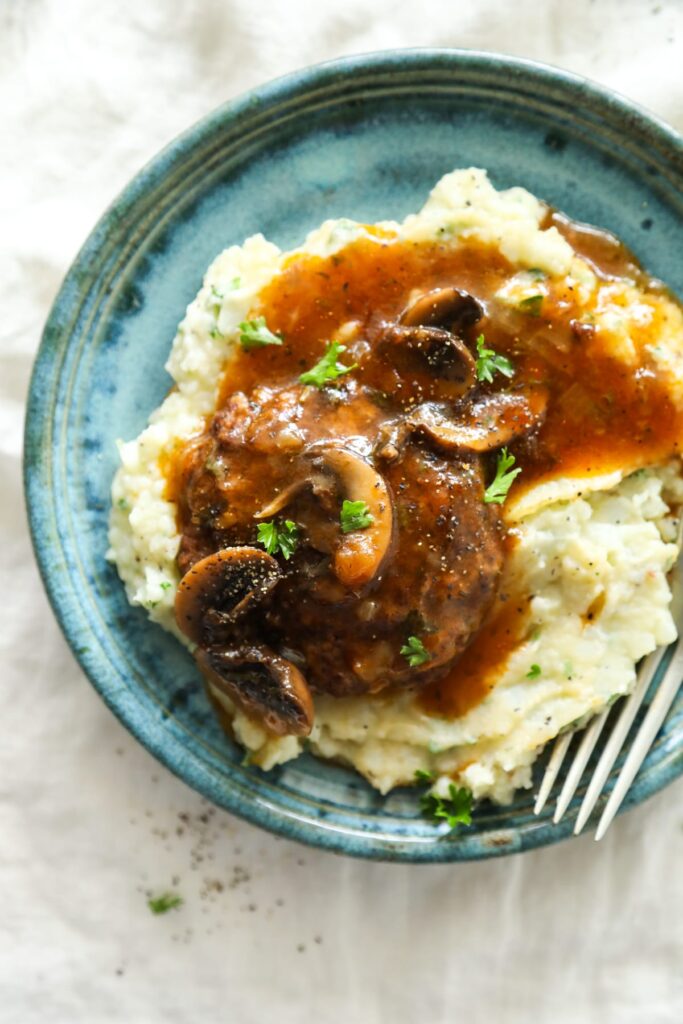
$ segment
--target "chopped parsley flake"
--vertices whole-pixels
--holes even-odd
[[[218,326],[222,303],[224,296],[222,292],[220,291],[212,284],[210,290],[213,298],[212,309],[213,316],[215,321],[210,330],[210,336],[213,338],[222,338],[223,335]]]
[[[279,551],[287,561],[296,549],[298,541],[298,527],[292,520],[286,520],[279,525],[274,521],[259,523],[257,530],[257,541],[264,546],[268,554],[274,554]]]
[[[339,354],[346,350],[346,346],[338,342],[334,341],[328,345],[324,354],[318,362],[309,370],[301,374],[299,379],[302,384],[315,386],[321,389],[329,382],[352,371],[357,368],[357,364],[346,366],[338,361]]]
[[[544,294],[535,294],[522,299],[519,303],[518,307],[521,311],[537,317],[540,315],[544,299]]]
[[[240,336],[240,342],[244,350],[249,350],[262,347],[269,345],[282,345],[282,337],[274,333],[267,327],[265,317],[261,316],[249,321],[244,321],[239,324]]]
[[[423,815],[436,823],[446,821],[450,829],[454,829],[459,824],[470,825],[473,799],[472,793],[469,789],[456,787],[452,782],[449,787],[449,797],[442,797],[432,793],[424,795],[421,799],[421,807]]]
[[[493,481],[486,489],[484,495],[484,502],[502,504],[516,476],[521,472],[521,468],[511,469],[515,462],[515,457],[507,452],[507,448],[503,448],[498,455],[496,467],[496,474]]]
[[[541,674],[541,666],[535,663],[531,665],[529,670],[526,675],[526,679],[534,679],[538,678]]]
[[[416,667],[430,660],[430,655],[419,638],[415,636],[409,636],[405,645],[401,647],[400,654],[405,657],[411,667]]]
[[[168,892],[156,897],[148,899],[148,906],[154,915],[166,914],[169,910],[180,907],[183,902],[182,897],[176,893]]]
[[[476,373],[478,381],[491,382],[496,371],[509,378],[513,376],[514,370],[511,361],[504,356],[497,353],[492,349],[486,348],[484,335],[480,334],[476,341],[477,358],[476,363]]]
[[[161,589],[165,591],[170,589],[172,587],[172,583],[168,581],[162,581],[160,585]]]
[[[421,769],[417,769],[414,774],[416,782],[430,783],[431,784],[434,780],[434,775],[432,772],[423,770]]]
[[[369,506],[362,500],[356,501],[344,500],[343,502],[340,515],[340,521],[342,532],[347,533],[364,529],[371,525],[374,521],[374,517],[369,511]]]

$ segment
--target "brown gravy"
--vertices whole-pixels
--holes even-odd
[[[397,318],[411,294],[454,284],[475,296],[487,312],[480,326],[488,346],[507,356],[515,366],[514,387],[544,385],[550,396],[546,419],[538,433],[511,446],[522,472],[515,489],[560,475],[595,475],[626,465],[633,469],[660,461],[679,450],[683,429],[683,417],[653,365],[640,366],[636,372],[593,346],[591,322],[575,324],[580,315],[570,295],[553,295],[544,302],[539,316],[502,308],[494,294],[512,270],[499,252],[473,240],[452,248],[447,244],[398,242],[371,228],[368,234],[330,257],[294,255],[262,293],[252,316],[264,316],[270,330],[282,334],[285,344],[246,351],[238,347],[226,370],[218,404],[219,411],[239,392],[249,395],[262,386],[296,385],[300,374],[319,360],[326,345],[345,324],[354,320],[365,343],[352,354],[358,365],[352,376],[365,399],[357,414],[343,387],[336,390],[338,409],[326,419],[321,413],[318,436],[373,436],[398,407],[405,409],[430,398],[428,376],[401,374],[375,343],[384,323]],[[423,690],[420,702],[425,709],[445,716],[459,716],[486,696],[508,657],[528,629],[528,595],[499,597],[482,627],[453,667]],[[657,292],[626,248],[610,234],[570,221],[560,213],[549,212],[546,226],[553,224],[604,281],[624,277]],[[186,446],[165,461],[168,498],[178,503],[180,533],[190,528],[182,504],[187,481]],[[283,481],[264,473],[245,500],[255,512]],[[418,519],[413,529],[416,557],[422,542]],[[499,376],[490,388],[497,391],[510,385]],[[656,313],[649,328],[655,336],[659,329]],[[330,607],[330,616],[346,614]]]
[[[420,705],[424,710],[449,718],[458,718],[482,701],[494,686],[497,677],[508,658],[525,637],[528,630],[529,618],[529,596],[501,595],[473,640],[444,677],[429,684],[420,694]]]

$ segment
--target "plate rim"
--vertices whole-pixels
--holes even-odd
[[[486,843],[486,834],[460,835],[454,842],[437,838],[425,843],[333,828],[314,818],[303,820],[265,802],[252,802],[220,783],[213,769],[193,752],[189,754],[180,737],[172,731],[148,729],[144,705],[137,702],[132,710],[121,704],[105,681],[107,664],[100,651],[85,651],[73,620],[78,598],[49,563],[55,551],[51,536],[41,529],[54,495],[45,485],[45,459],[41,458],[56,402],[40,403],[41,384],[49,379],[56,357],[68,354],[69,340],[61,329],[63,319],[78,298],[80,270],[112,232],[112,222],[168,175],[169,165],[189,152],[216,127],[263,112],[283,101],[300,97],[316,85],[342,80],[360,70],[368,75],[411,67],[466,69],[482,72],[504,69],[589,99],[604,112],[626,120],[642,134],[657,141],[663,152],[683,156],[683,138],[661,118],[615,91],[569,71],[541,62],[488,51],[425,47],[364,52],[297,69],[249,90],[221,104],[177,135],[139,169],[106,208],[76,254],[57,292],[44,328],[31,375],[25,416],[23,467],[24,490],[30,533],[35,557],[52,610],[72,653],[99,695],[127,729],[154,756],[184,782],[221,807],[269,831],[320,848],[371,859],[421,863],[484,859],[552,844],[570,835],[573,819],[568,815],[559,826],[541,822],[522,833],[516,825]],[[683,747],[678,749],[638,784],[632,788],[623,810],[643,801],[683,773]],[[508,841],[503,834],[512,831],[518,838],[518,843]]]

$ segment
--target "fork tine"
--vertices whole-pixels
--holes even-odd
[[[589,785],[575,823],[574,834],[578,835],[584,827],[601,793],[613,765],[616,760],[637,713],[649,688],[650,684],[662,657],[662,651],[658,649],[647,656],[640,669],[635,688],[623,704],[620,715],[604,748]]]
[[[537,816],[544,807],[551,790],[562,764],[569,745],[574,735],[574,731],[569,731],[557,736],[552,753],[547,765],[534,808],[534,812]]]
[[[632,782],[649,750],[664,719],[676,696],[681,684],[681,673],[683,669],[683,645],[679,642],[630,750],[617,781],[601,817],[595,836],[596,841],[601,840],[617,812]]]
[[[611,709],[607,707],[597,716],[593,720],[584,731],[580,743],[558,799],[553,819],[553,823],[557,824],[562,818],[574,794],[583,774],[585,767],[603,728]]]

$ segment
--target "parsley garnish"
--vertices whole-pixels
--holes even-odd
[[[423,815],[438,823],[442,820],[446,821],[451,830],[459,824],[470,825],[473,796],[471,790],[464,788],[457,788],[452,782],[449,787],[449,797],[442,797],[432,793],[424,795],[421,799],[421,808]]]
[[[218,322],[221,310],[221,306],[224,295],[213,284],[210,286],[211,294],[216,301],[213,304],[213,308],[212,310],[215,321],[209,332],[211,337],[215,339],[224,337],[218,326]]]
[[[541,666],[535,663],[531,665],[529,670],[526,675],[526,679],[534,679],[538,678],[541,674]]]
[[[265,317],[261,316],[249,321],[244,321],[239,324],[240,336],[240,343],[245,350],[249,350],[270,345],[282,345],[282,337],[272,332],[267,326]]]
[[[168,892],[156,897],[148,899],[148,908],[156,915],[167,913],[170,910],[181,906],[183,902],[182,897],[172,892]]]
[[[411,667],[416,667],[430,660],[430,655],[419,638],[415,636],[409,636],[405,645],[401,647],[400,654],[405,657]]]
[[[273,554],[279,551],[287,561],[290,558],[296,548],[298,541],[298,527],[292,520],[285,520],[280,526],[274,521],[259,523],[257,530],[257,539],[265,548],[268,554]]]
[[[507,448],[503,448],[498,454],[495,478],[485,490],[484,503],[503,503],[512,484],[517,475],[521,472],[521,468],[511,469],[516,460],[513,455],[508,454]]]
[[[170,589],[172,587],[172,583],[168,581],[164,581],[160,583],[160,585],[161,589],[165,591]]]
[[[540,315],[544,299],[544,294],[536,294],[527,297],[521,300],[518,307],[521,311],[536,317]]]
[[[339,354],[346,350],[346,346],[338,342],[334,341],[328,345],[324,354],[318,362],[308,371],[301,374],[299,378],[300,382],[307,385],[313,385],[319,388],[323,388],[325,384],[356,369],[358,364],[354,363],[350,366],[346,366],[338,361]]]
[[[342,532],[347,533],[364,529],[371,525],[374,521],[374,517],[369,511],[369,507],[366,502],[361,500],[357,501],[352,501],[345,499],[343,502],[340,515],[340,521]]]
[[[509,378],[513,376],[514,370],[512,363],[507,357],[496,353],[493,349],[486,348],[484,335],[480,334],[476,341],[477,358],[476,363],[476,374],[478,380],[488,382],[493,381],[493,375],[497,371]]]
[[[432,772],[423,770],[421,769],[417,769],[414,774],[416,782],[432,783],[434,780],[434,775]]]

